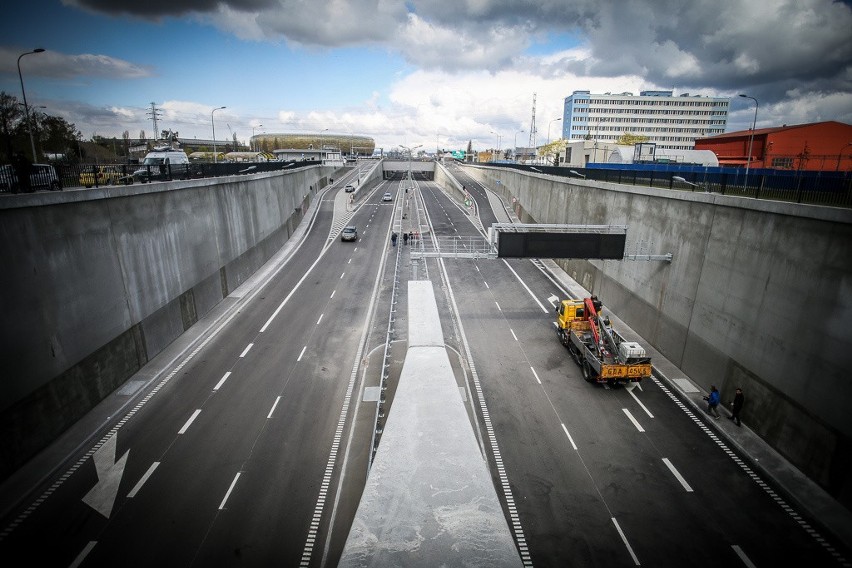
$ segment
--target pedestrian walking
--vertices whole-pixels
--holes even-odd
[[[709,396],[703,398],[708,402],[707,413],[713,415],[715,419],[719,419],[720,415],[717,409],[720,401],[720,395],[718,390],[715,385],[711,385],[711,390]]]
[[[742,409],[744,402],[744,396],[741,388],[737,387],[735,391],[735,396],[733,402],[731,403],[732,409],[732,414],[730,418],[737,426],[741,426],[740,413]]]
[[[397,239],[397,233],[393,231],[391,239],[392,240],[392,244],[395,248],[396,245]]]
[[[414,235],[412,231],[409,231],[408,235],[408,239],[413,245],[414,239]]]

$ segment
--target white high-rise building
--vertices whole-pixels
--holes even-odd
[[[647,137],[649,141],[662,148],[689,150],[694,148],[694,139],[725,133],[730,99],[699,96],[685,93],[673,97],[673,91],[641,91],[638,97],[628,92],[617,94],[593,94],[588,91],[575,91],[564,101],[563,128],[563,138],[570,140],[588,139],[614,143],[625,133]]]

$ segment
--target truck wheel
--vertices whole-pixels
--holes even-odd
[[[588,362],[589,361],[583,361],[582,366],[582,371],[584,379],[588,382],[594,382],[594,379],[592,375],[592,371]]]
[[[571,356],[575,363],[579,365],[583,365],[580,359],[579,352],[575,346],[573,344],[569,343],[568,345],[568,349]]]

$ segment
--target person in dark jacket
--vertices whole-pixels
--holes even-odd
[[[741,426],[740,413],[742,409],[744,402],[744,396],[742,390],[738,387],[735,392],[735,396],[732,404],[732,414],[730,418],[732,420],[736,423],[737,426]]]
[[[715,419],[719,419],[720,415],[717,409],[720,401],[720,395],[718,390],[715,385],[711,385],[711,390],[709,396],[704,398],[708,403],[707,413],[713,415]]]

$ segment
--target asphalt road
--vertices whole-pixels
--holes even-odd
[[[587,384],[553,331],[553,301],[570,292],[538,262],[523,260],[426,259],[412,262],[405,245],[391,246],[390,233],[414,225],[423,229],[423,242],[438,236],[480,236],[467,212],[431,182],[416,181],[417,189],[405,194],[393,180],[358,189],[354,211],[343,191],[344,177],[324,197],[301,247],[251,301],[245,302],[219,330],[138,397],[132,412],[111,419],[112,435],[100,437],[60,467],[3,519],[0,552],[5,566],[334,566],[348,533],[383,421],[367,391],[387,384],[384,412],[393,412],[394,380],[405,356],[405,280],[429,278],[435,286],[446,341],[468,402],[470,415],[516,539],[527,544],[533,566],[774,566],[778,565],[837,566],[851,554],[838,545],[835,557],[796,520],[818,521],[779,506],[772,483],[759,477],[705,424],[711,419],[695,412],[655,378],[632,390]],[[482,186],[460,173],[485,226],[497,220]],[[337,235],[344,224],[358,225],[358,242],[342,243]],[[380,201],[385,190],[395,195],[391,204]]]

